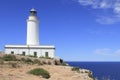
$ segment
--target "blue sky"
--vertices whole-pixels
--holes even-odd
[[[56,56],[60,57],[67,61],[120,61],[120,0],[1,0],[0,3],[0,32],[1,32],[0,37],[0,50],[4,51],[4,45],[9,44],[26,44],[26,28],[27,30],[26,23],[26,19],[28,18],[29,14],[29,10],[33,7],[37,10],[40,22],[40,44],[43,45],[49,44],[54,44],[56,47]]]

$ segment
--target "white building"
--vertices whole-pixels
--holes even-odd
[[[39,57],[49,57],[54,58],[55,54],[55,46],[49,45],[51,46],[45,45],[40,45],[39,42],[39,21],[37,15],[37,11],[35,9],[31,9],[30,11],[30,15],[27,20],[27,38],[26,45],[5,45],[5,53],[10,54],[18,54],[27,55],[31,55]]]

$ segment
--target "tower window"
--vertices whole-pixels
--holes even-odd
[[[14,51],[11,51],[11,54],[14,54]]]

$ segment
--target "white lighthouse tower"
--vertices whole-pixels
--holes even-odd
[[[38,28],[39,24],[39,21],[37,16],[37,12],[33,7],[30,11],[30,15],[27,20],[27,45],[39,45],[39,26]]]
[[[31,55],[37,57],[47,57],[54,58],[55,56],[55,46],[53,45],[39,45],[39,21],[37,16],[37,12],[33,7],[30,11],[30,14],[27,20],[27,38],[26,45],[5,45],[5,53],[10,54],[16,54],[25,55],[23,56],[27,55]]]

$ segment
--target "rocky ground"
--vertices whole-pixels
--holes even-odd
[[[69,66],[53,65],[54,64],[49,65],[45,64],[45,65],[32,64],[28,64],[18,61],[4,61],[4,63],[1,62],[0,65],[0,80],[93,80],[92,77],[91,79],[89,74],[90,72],[89,70],[81,69],[80,68],[80,72],[72,71],[71,68],[73,68]],[[33,68],[42,68],[48,71],[49,72],[51,77],[48,79],[43,78],[40,76],[36,76],[28,73],[31,69],[35,69]],[[15,63],[17,65],[15,66],[11,65],[11,63]]]

